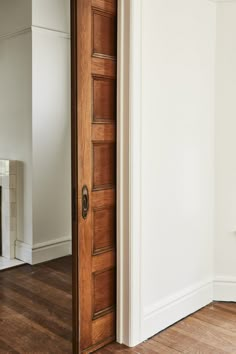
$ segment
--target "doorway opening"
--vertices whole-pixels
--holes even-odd
[[[7,267],[0,274],[1,283],[4,294],[4,309],[0,316],[7,321],[9,334],[1,325],[0,346],[5,350],[23,352],[37,351],[38,341],[42,344],[40,350],[55,353],[55,348],[62,349],[66,352],[72,352],[72,327],[71,323],[72,285],[71,277],[73,268],[74,328],[74,352],[85,351],[91,352],[116,339],[116,191],[117,79],[117,0],[92,0],[89,12],[85,0],[72,1],[72,9],[69,2],[17,2],[0,0],[0,43],[3,59],[0,64],[1,81],[0,86],[1,107],[0,136],[0,159],[16,165],[15,178],[9,177],[7,190],[13,197],[9,201],[9,220],[14,239],[11,244],[13,252],[12,259],[21,262],[21,267]],[[72,13],[72,25],[80,26],[83,18],[87,17],[87,38],[79,37],[81,33],[77,27],[72,40],[72,64],[78,59],[76,69],[72,67],[72,79],[70,75],[70,9]],[[90,329],[85,328],[91,303],[91,310]],[[71,152],[73,169],[72,203],[71,198]],[[88,156],[80,155],[83,147],[91,149]],[[87,106],[81,105],[82,90],[85,94]],[[86,255],[81,252],[84,240],[88,246]],[[71,130],[71,94],[70,85],[72,81],[72,114],[73,118]],[[83,11],[84,17],[76,18],[78,8]],[[91,109],[84,120],[80,118],[87,108]],[[89,291],[81,293],[81,280]],[[1,175],[2,197],[2,207],[5,199]],[[87,136],[81,136],[81,128],[88,132]],[[17,334],[21,333],[19,340],[11,342]],[[4,231],[4,217],[2,216],[2,231]],[[77,56],[84,49],[83,55]],[[13,213],[16,219],[13,224]]]
[[[39,352],[72,352],[72,242],[71,219],[71,127],[70,60],[70,1],[30,1],[0,0],[0,148],[0,185],[2,189],[1,218],[2,244],[2,256],[0,260],[1,307],[0,312],[0,352],[17,352],[22,353]]]

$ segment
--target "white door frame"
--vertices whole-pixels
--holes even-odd
[[[142,329],[141,331],[142,316],[141,269],[141,161],[141,126],[142,108],[141,104],[142,84],[142,74],[141,70],[142,58],[142,0],[118,0],[118,100],[117,104],[118,108],[117,122],[118,126],[117,147],[117,188],[118,192],[117,197],[117,341],[132,347],[136,345],[142,341]]]

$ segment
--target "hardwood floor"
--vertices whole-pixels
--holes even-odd
[[[72,327],[71,323],[72,305],[71,291],[72,287],[71,280],[71,257],[66,257],[33,267],[26,265],[0,272],[0,354],[14,353],[25,354],[32,354],[36,353],[49,354],[72,353]],[[204,308],[174,325],[138,346],[134,348],[128,348],[122,345],[112,344],[96,352],[98,354],[120,354],[124,353],[139,354],[175,354],[179,353],[186,354],[222,354],[227,353],[236,354],[236,303],[214,303]]]
[[[72,287],[71,277],[72,271],[72,262],[71,257],[65,257],[50,262],[35,266],[26,265],[0,272],[0,354],[7,353],[46,353],[54,354],[67,353],[72,353],[72,297],[71,293]]]
[[[236,303],[213,303],[165,330],[147,341],[136,347],[131,349],[121,345],[115,344],[110,345],[96,352],[96,354],[120,354],[124,353],[141,354],[180,354],[223,354],[227,353],[234,354],[236,353]]]

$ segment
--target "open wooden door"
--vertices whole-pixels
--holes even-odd
[[[115,340],[116,330],[116,250],[116,107],[116,67],[117,45],[117,5],[116,0],[72,0],[72,119],[73,211],[73,236],[74,268],[73,286],[74,308],[74,353],[90,353],[110,342]]]

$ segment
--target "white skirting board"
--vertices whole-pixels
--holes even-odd
[[[144,315],[144,322],[142,328],[142,340],[145,340],[172,325],[178,321],[193,313],[212,302],[213,296],[213,290],[212,281],[208,281],[203,283],[194,285],[190,288],[186,289],[175,295],[156,304],[151,307],[146,308]]]
[[[58,239],[38,244],[32,246],[20,241],[16,241],[15,252],[16,258],[26,263],[33,265],[51,260],[69,255],[72,253],[71,241],[71,237],[63,237]]]
[[[215,301],[236,302],[236,278],[234,277],[218,277],[214,280],[213,285],[213,297],[214,301]]]

